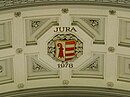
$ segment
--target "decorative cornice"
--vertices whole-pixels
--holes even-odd
[[[0,10],[10,9],[12,8],[25,7],[32,6],[36,6],[43,5],[41,6],[46,5],[56,5],[60,4],[58,5],[65,4],[70,4],[68,5],[72,4],[76,4],[81,5],[79,4],[86,5],[99,5],[106,6],[121,7],[130,8],[130,1],[128,0],[89,0],[85,1],[81,0],[68,0],[70,1],[66,0],[68,1],[62,0],[1,0],[0,3]]]
[[[130,91],[121,90],[109,88],[93,87],[82,87],[72,86],[73,87],[68,86],[64,87],[66,86],[62,87],[49,87],[39,88],[29,89],[16,91],[5,93],[0,94],[0,97],[64,97],[68,96],[73,97],[91,97],[89,96],[94,97],[130,97]]]

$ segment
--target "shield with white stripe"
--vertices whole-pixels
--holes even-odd
[[[60,61],[68,61],[72,60],[75,56],[75,49],[76,41],[74,40],[59,40],[55,41],[55,48],[56,46],[55,50],[56,48],[55,57]]]

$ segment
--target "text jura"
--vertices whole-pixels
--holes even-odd
[[[57,28],[53,31],[56,32],[77,32],[75,28],[73,27],[55,27]]]

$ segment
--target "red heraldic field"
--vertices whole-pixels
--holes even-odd
[[[76,41],[74,40],[57,40],[55,43],[56,49],[56,53],[55,54],[56,58],[60,61],[68,61],[72,60],[75,56],[75,49]]]

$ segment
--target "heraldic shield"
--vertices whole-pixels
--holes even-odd
[[[57,40],[56,42],[55,40],[55,45],[56,49],[55,56],[58,60],[63,61],[68,61],[72,60],[75,56],[75,49],[76,41],[74,40]]]
[[[62,62],[69,61],[73,62],[74,61],[82,55],[83,55],[83,42],[74,35],[72,34],[57,34],[57,35],[53,37],[49,42],[48,40],[48,55],[53,59],[56,61],[60,61]]]

